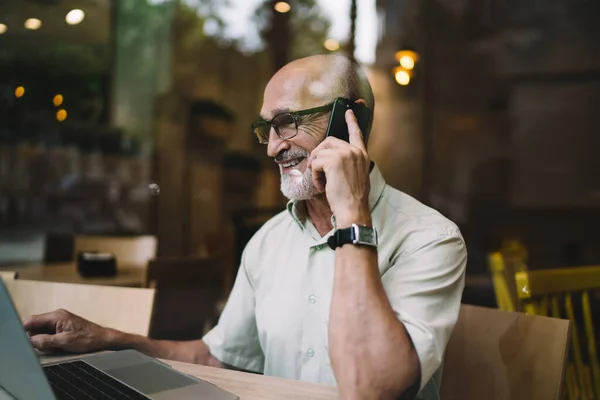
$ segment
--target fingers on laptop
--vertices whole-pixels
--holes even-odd
[[[69,334],[65,333],[52,334],[54,335],[46,334],[42,334],[31,336],[30,339],[32,346],[37,349],[44,351],[60,350],[64,350],[68,343],[68,335]]]
[[[27,330],[53,329],[59,321],[69,316],[71,314],[66,311],[61,309],[51,312],[37,315],[33,315],[27,318],[23,321],[24,329]]]

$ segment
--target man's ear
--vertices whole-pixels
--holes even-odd
[[[367,106],[366,101],[364,99],[360,98],[361,99],[358,99],[354,102],[356,103],[360,103],[364,105],[365,106]]]

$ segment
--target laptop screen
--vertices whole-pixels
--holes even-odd
[[[0,278],[0,387],[18,400],[54,399],[55,398],[37,357],[32,347],[4,283]]]

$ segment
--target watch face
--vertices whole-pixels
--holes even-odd
[[[371,244],[377,244],[377,234],[375,229],[370,227],[359,226],[358,229],[358,241],[361,242]]]
[[[374,240],[373,236],[372,231],[367,230],[363,228],[363,229],[360,230],[360,240],[362,241],[366,241],[370,242]]]

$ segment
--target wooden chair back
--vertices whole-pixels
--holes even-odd
[[[181,340],[188,340],[200,338],[207,330],[215,324],[218,317],[218,303],[226,291],[226,277],[228,272],[222,262],[225,256],[221,254],[204,257],[162,258],[151,260],[148,265],[146,281],[147,287],[155,288],[157,292],[151,331],[151,337],[160,339]]]
[[[515,276],[517,293],[523,308],[528,314],[545,315],[567,318],[572,322],[573,328],[571,354],[571,362],[568,367],[566,384],[569,399],[600,399],[600,368],[598,360],[594,322],[594,311],[598,312],[597,308],[593,309],[592,300],[600,288],[600,266],[584,266],[555,269],[517,272]],[[596,307],[598,302],[596,298]]]
[[[16,272],[12,271],[0,271],[0,279],[1,279],[5,282],[7,281],[16,279],[18,276],[18,274]]]
[[[141,268],[145,268],[150,260],[156,257],[157,251],[157,240],[155,236],[146,236],[122,237],[88,236],[76,236],[74,243],[74,256],[76,260],[78,252],[83,251],[96,251],[112,253],[115,255],[118,265],[137,266]]]
[[[442,400],[561,400],[570,336],[570,322],[566,320],[525,314],[467,305],[462,305],[458,321],[448,344],[444,364],[440,394]]]
[[[21,317],[49,312],[59,309],[64,309],[100,325],[131,333],[143,335],[148,335],[151,320],[155,290],[144,288],[128,288],[105,286],[49,282],[33,281],[17,279],[6,282],[6,286]]]

